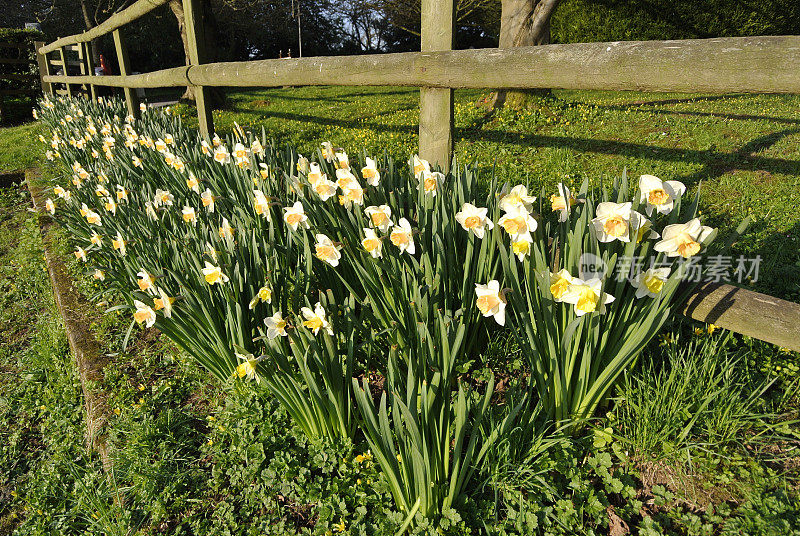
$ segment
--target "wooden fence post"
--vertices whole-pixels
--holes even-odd
[[[68,66],[65,51],[63,46],[59,48],[59,52],[62,66],[63,74],[64,76],[68,76]],[[72,97],[72,90],[69,82],[65,83],[67,95],[68,97]]]
[[[119,28],[113,31],[113,36],[116,52],[118,58],[120,75],[124,78],[130,74],[130,66],[126,48]],[[128,87],[124,87],[124,93],[129,114],[135,117],[139,117],[139,105],[138,98],[134,90]]]
[[[78,45],[81,49],[82,61],[81,68],[83,73],[88,76],[94,76],[94,67],[92,59],[91,42],[85,42]],[[96,100],[96,86],[91,83],[87,84],[89,92],[87,96],[91,98],[92,102]]]
[[[420,92],[419,144],[419,153],[422,158],[441,166],[445,172],[449,171],[452,158],[453,140],[453,90],[449,88],[439,88],[421,87]],[[421,52],[451,50],[453,45],[454,11],[454,0],[422,0],[421,15]]]
[[[51,74],[50,69],[49,62],[47,58],[47,54],[42,54],[38,50],[46,44],[42,41],[36,41],[34,44],[35,50],[39,71],[41,86],[43,94],[53,95],[53,88],[51,82],[44,82],[43,77]]]
[[[201,5],[198,0],[183,0],[183,6],[190,65],[200,65],[206,61],[206,55],[203,22],[203,15]],[[212,110],[207,87],[199,86],[193,86],[193,90],[198,117],[198,125],[201,136],[208,139],[214,131]]]

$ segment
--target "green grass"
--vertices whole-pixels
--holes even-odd
[[[0,173],[19,171],[38,165],[43,156],[35,145],[34,133],[38,133],[38,127],[34,122],[21,125],[0,129]]]
[[[800,118],[800,95],[700,95],[554,90],[554,98],[541,101],[532,109],[520,112],[508,110],[489,116],[484,103],[487,94],[472,90],[455,91],[455,155],[463,163],[476,163],[487,176],[493,169],[505,181],[529,180],[537,190],[543,186],[551,189],[559,180],[576,186],[584,179],[609,181],[626,170],[635,177],[648,172],[666,180],[681,180],[693,190],[702,185],[702,212],[709,223],[729,233],[747,214],[756,218],[748,233],[733,250],[733,254],[763,257],[755,289],[800,302]],[[399,87],[370,88],[309,87],[228,92],[227,109],[213,112],[217,131],[229,132],[235,123],[257,132],[263,127],[268,138],[298,146],[303,154],[311,155],[325,139],[354,153],[388,153],[403,160],[417,150],[419,90]],[[194,110],[183,104],[175,107],[188,124],[196,124]]]

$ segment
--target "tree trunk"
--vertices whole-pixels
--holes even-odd
[[[85,0],[80,1],[82,13],[87,32],[93,27],[92,21],[89,14],[88,7]],[[97,47],[94,40],[89,42],[90,48],[92,55],[92,69],[96,66],[100,65],[99,51]],[[88,74],[94,75],[94,72]]]
[[[170,0],[169,5],[170,9],[177,19],[178,29],[182,42],[185,55],[185,64],[189,66],[190,62],[188,39],[185,22],[183,6],[181,0]],[[191,86],[187,86],[185,91],[180,100],[187,100],[194,101],[195,99],[193,89]]]
[[[550,43],[550,20],[560,0],[501,0],[501,25],[499,43],[500,48],[541,45]],[[529,104],[532,96],[545,96],[550,94],[550,89],[520,90],[512,90],[497,89],[492,104],[492,108],[496,109],[506,105],[517,109],[525,107]]]
[[[210,2],[204,1],[203,5],[204,17],[203,15],[205,50],[207,55],[206,62],[213,62],[217,60],[215,52],[217,50],[216,35],[217,29]],[[188,39],[183,6],[181,0],[169,0],[169,6],[176,18],[185,54],[185,64],[190,66],[190,60]],[[224,92],[219,88],[210,88],[208,93],[211,100],[212,107],[218,107],[224,104],[225,98]],[[191,86],[188,85],[180,100],[188,100],[194,102],[195,98],[194,92]]]

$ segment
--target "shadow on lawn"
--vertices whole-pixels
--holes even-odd
[[[655,146],[627,141],[607,140],[561,135],[551,135],[482,128],[484,124],[472,124],[455,130],[455,139],[517,145],[522,147],[568,149],[581,153],[592,153],[636,158],[641,157],[669,162],[685,162],[703,165],[697,171],[681,177],[674,177],[688,185],[692,185],[701,180],[718,177],[733,170],[764,171],[796,176],[800,175],[800,161],[760,155],[758,153],[770,147],[785,137],[800,133],[800,126],[786,129],[755,138],[733,151],[719,151],[713,146],[707,150]],[[414,134],[418,133],[418,125],[389,125],[377,122],[375,118],[417,108],[415,105],[373,114],[367,120],[335,118],[289,112],[253,110],[238,106],[231,107],[231,112],[256,116],[262,119],[277,118],[335,127],[369,129],[379,132]],[[722,98],[726,96],[703,97],[707,99]]]
[[[294,100],[319,102],[320,101],[344,103],[348,103],[358,98],[405,95],[409,95],[418,93],[418,89],[397,90],[381,92],[382,91],[362,91],[354,93],[348,93],[345,95],[335,95],[329,96],[322,93],[315,96],[304,96],[290,95],[284,90],[270,90],[258,89],[260,90],[247,91],[243,92],[237,91],[237,101],[239,96],[261,100],[261,99],[272,98],[279,100]]]
[[[674,101],[661,101],[637,103],[631,103],[628,105],[595,105],[599,108],[618,111],[624,111],[629,110],[660,115],[693,116],[700,117],[709,117],[725,119],[751,121],[759,121],[763,120],[777,123],[792,124],[800,124],[800,119],[758,115],[742,114],[718,113],[694,111],[671,110],[667,110],[651,107],[651,105],[658,105],[663,103],[684,102],[692,102],[688,100],[684,101],[675,99]]]
[[[739,285],[785,300],[800,303],[800,222],[796,222],[789,230],[770,234],[758,242],[757,246],[749,251],[741,252],[735,245],[733,251],[734,261],[741,255],[750,258],[760,257],[758,265],[758,276],[751,286],[735,281],[731,284]],[[745,233],[745,238],[748,233],[756,234],[764,230],[766,223],[757,220]],[[724,222],[727,227],[733,226],[739,222]]]

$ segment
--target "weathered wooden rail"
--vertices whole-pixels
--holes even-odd
[[[452,152],[453,88],[550,88],[612,90],[667,91],[694,93],[800,93],[800,36],[769,36],[692,40],[566,44],[504,49],[453,50],[454,0],[421,0],[421,52],[238,62],[207,63],[202,44],[202,12],[198,0],[183,0],[190,65],[131,76],[121,28],[164,4],[169,0],[140,0],[89,31],[37,46],[44,92],[53,93],[55,84],[64,84],[66,94],[72,94],[71,85],[87,85],[93,97],[95,86],[123,87],[130,114],[139,114],[134,88],[193,86],[196,95],[200,134],[207,137],[214,131],[211,111],[205,88],[214,86],[237,87],[266,87],[316,85],[373,86],[411,86],[420,88],[419,150],[420,156],[449,169]],[[688,316],[795,350],[800,352],[800,305],[728,285],[710,284],[699,287],[684,312]],[[119,60],[119,76],[94,76],[88,49],[93,39],[112,32]],[[81,75],[69,75],[65,58],[66,47],[78,47]],[[50,68],[56,63],[47,58],[52,52],[58,52],[65,74],[56,77]]]

